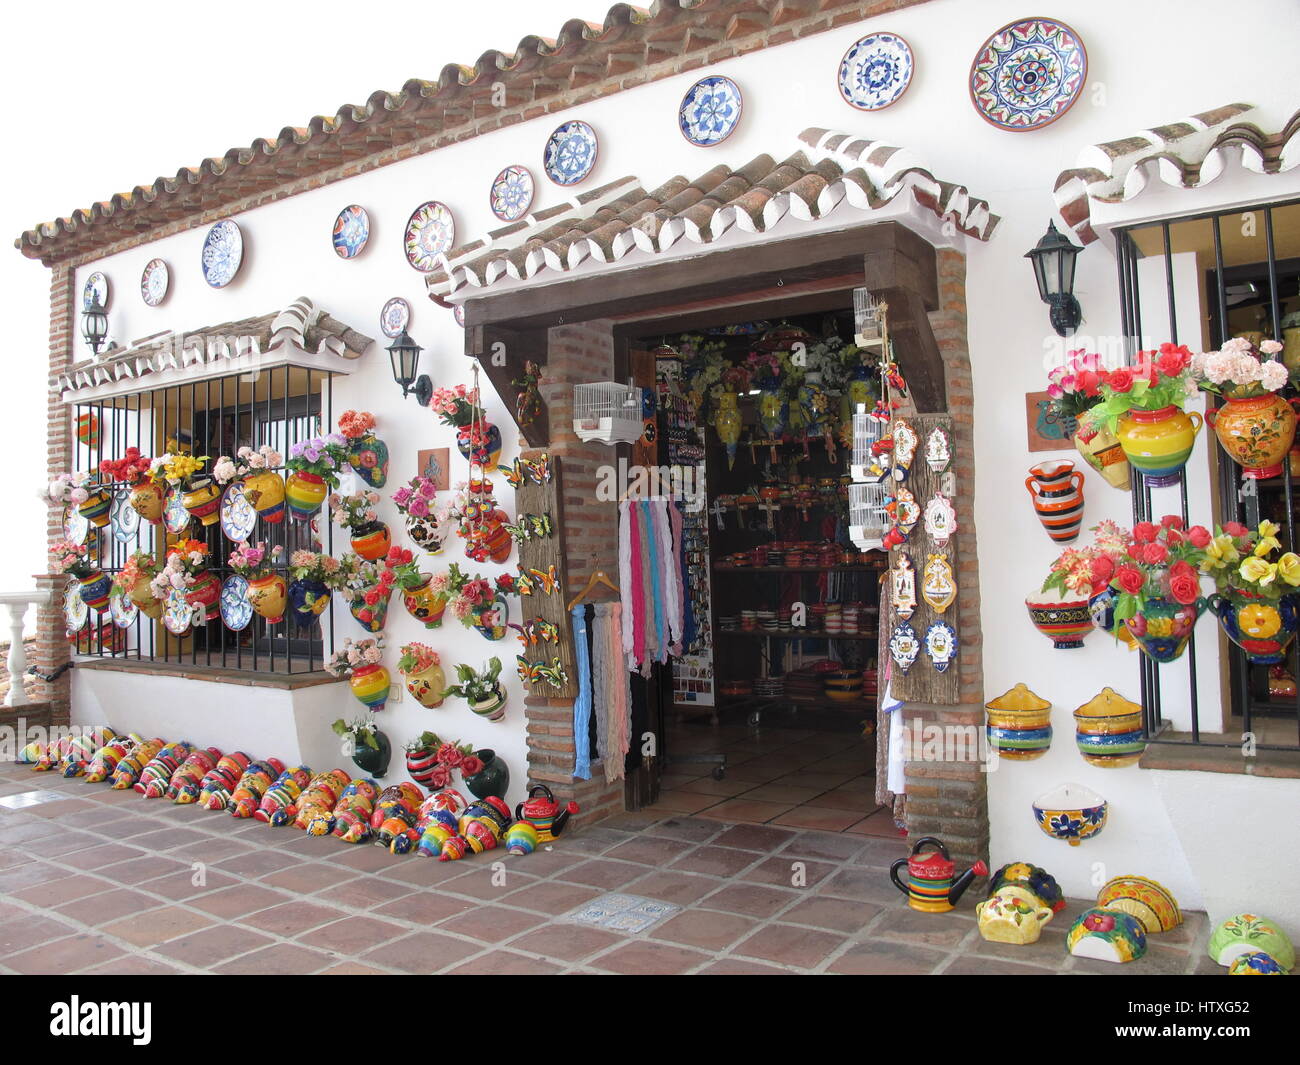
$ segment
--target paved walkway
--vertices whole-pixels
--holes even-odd
[[[0,972],[11,973],[748,973],[1158,973],[1223,972],[1204,958],[1205,918],[1191,913],[1186,925],[1152,942],[1147,957],[1126,967],[1070,958],[1063,950],[1064,932],[1085,903],[1074,902],[1047,927],[1039,944],[1023,949],[984,943],[975,928],[973,890],[956,913],[936,917],[909,911],[888,880],[887,867],[905,848],[899,840],[721,822],[672,814],[634,814],[567,833],[548,851],[502,858],[497,870],[487,854],[450,864],[317,837],[73,780],[0,763]],[[635,934],[575,924],[563,916],[613,891],[680,906],[680,911]],[[34,792],[55,795],[30,805],[15,797]],[[808,886],[791,885],[798,862]]]

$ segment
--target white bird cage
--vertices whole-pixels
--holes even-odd
[[[614,382],[597,382],[574,385],[573,430],[583,442],[596,441],[607,443],[631,442],[640,438],[644,430],[641,389],[633,385]]]
[[[878,480],[879,476],[871,473],[870,468],[878,459],[872,452],[872,447],[885,435],[887,422],[868,413],[864,405],[858,404],[856,412],[852,415],[853,451],[850,466],[851,480],[856,483],[863,483]]]
[[[855,288],[854,293],[855,342],[860,347],[882,347],[884,338],[885,305],[879,301],[865,288]]]
[[[890,522],[886,507],[889,501],[890,484],[883,482],[849,485],[849,533],[851,541],[862,551],[883,550],[883,539],[889,528]]]

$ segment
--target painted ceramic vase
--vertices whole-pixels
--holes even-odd
[[[509,787],[510,776],[507,764],[491,749],[480,749],[473,753],[484,765],[479,773],[464,777],[465,786],[476,798],[485,799],[491,796],[505,796]]]
[[[113,499],[112,493],[105,489],[91,489],[88,498],[78,506],[78,512],[94,526],[101,528],[109,523]]]
[[[1126,963],[1141,957],[1146,953],[1146,934],[1139,920],[1124,911],[1104,908],[1093,908],[1081,915],[1070,928],[1066,938],[1067,950],[1074,956],[1119,963]]]
[[[316,515],[328,494],[329,487],[323,478],[311,472],[294,470],[289,476],[285,484],[285,500],[292,520],[303,522],[309,521]]]
[[[471,623],[473,628],[488,641],[498,641],[506,635],[509,612],[509,604],[503,595],[498,594],[494,601],[474,607],[471,612]]]
[[[161,738],[155,738],[138,744],[118,762],[110,777],[110,789],[115,790],[131,790],[144,768],[166,744]]]
[[[1214,593],[1207,600],[1210,609],[1216,614],[1224,631],[1230,639],[1245,651],[1248,661],[1257,665],[1274,665],[1286,661],[1287,650],[1295,637],[1297,628],[1297,602],[1300,596],[1289,594],[1274,600],[1243,591],[1234,590],[1225,595]]]
[[[151,587],[149,578],[142,574],[135,579],[127,593],[129,598],[139,609],[143,613],[155,620],[161,617],[163,610],[163,604],[154,594]]]
[[[229,811],[232,817],[243,819],[251,819],[266,792],[285,770],[283,763],[273,757],[265,760],[252,762],[244,772],[230,796]]]
[[[368,664],[355,669],[349,678],[349,683],[352,693],[373,713],[384,709],[391,686],[391,678],[387,669],[381,664]]]
[[[921,912],[938,913],[951,911],[976,877],[988,875],[988,868],[982,860],[958,876],[946,846],[938,838],[926,836],[913,845],[910,857],[897,859],[890,868],[890,877],[896,888],[908,897],[908,906]],[[903,882],[900,875],[905,868],[907,873],[907,883]],[[922,850],[928,847],[935,848],[931,853],[923,854]]]
[[[733,466],[742,426],[742,417],[739,408],[737,394],[725,392],[717,398],[717,411],[714,418],[714,426],[726,450],[729,469]]]
[[[1228,975],[1287,975],[1286,971],[1281,966],[1272,956],[1264,952],[1255,952],[1238,956],[1228,967]]]
[[[205,570],[194,577],[194,582],[185,594],[186,601],[203,612],[204,620],[210,622],[217,619],[220,615],[221,580],[217,575]]]
[[[1131,487],[1130,466],[1118,437],[1105,428],[1097,429],[1089,425],[1081,425],[1072,438],[1078,453],[1112,486],[1126,491]]]
[[[1138,876],[1126,875],[1112,878],[1099,891],[1097,901],[1099,907],[1122,910],[1137,918],[1148,935],[1171,930],[1183,922],[1182,914],[1174,896],[1158,882]]]
[[[348,462],[360,478],[371,488],[382,488],[386,484],[389,466],[389,449],[386,443],[372,435],[351,439],[348,450]]]
[[[332,817],[332,811],[351,779],[347,772],[338,768],[316,775],[299,798],[291,807],[272,815],[271,823],[275,828],[287,823],[300,830],[306,830],[314,819]]]
[[[1241,467],[1243,478],[1264,479],[1281,476],[1285,460],[1294,440],[1297,420],[1293,405],[1275,392],[1262,396],[1243,399],[1226,398],[1222,407],[1208,411],[1206,417],[1225,452]]]
[[[506,831],[504,839],[506,852],[513,855],[525,855],[533,852],[539,844],[539,838],[536,828],[530,823],[526,821],[519,821],[509,827]]]
[[[214,768],[205,775],[196,793],[183,787],[174,800],[181,805],[196,802],[205,809],[223,809],[228,803],[230,794],[244,771],[251,764],[252,758],[244,752],[236,751],[221,757]]]
[[[437,756],[437,750],[432,747],[406,751],[406,767],[408,774],[416,783],[426,788],[430,787],[438,765]]]
[[[281,575],[272,573],[260,577],[250,578],[248,582],[250,604],[256,614],[266,619],[269,624],[282,623],[285,606],[287,602],[287,582]]]
[[[142,519],[154,525],[161,524],[165,501],[165,492],[160,485],[152,481],[143,481],[132,488],[129,498],[130,504]]]
[[[210,526],[216,523],[220,518],[221,488],[210,478],[203,478],[192,482],[189,488],[182,493],[182,502],[186,510],[204,526]]]
[[[133,787],[136,792],[147,798],[156,798],[164,795],[172,777],[183,762],[187,760],[193,749],[190,744],[183,742],[164,745],[144,767]]]
[[[415,824],[415,819],[422,804],[423,794],[416,785],[408,781],[402,781],[398,783],[386,786],[379,795],[370,818],[370,828],[377,829],[389,818],[403,812],[410,815],[411,824]]]
[[[1042,831],[1051,838],[1067,842],[1072,847],[1099,834],[1105,826],[1108,814],[1108,805],[1102,797],[1088,788],[1075,784],[1063,784],[1035,800],[1032,806],[1036,821]]]
[[[470,445],[471,426],[460,427],[457,431],[457,448],[463,457],[481,467],[484,472],[490,473],[497,468],[502,446],[502,440],[499,428],[491,423],[483,422],[481,427],[486,442],[476,448]]]
[[[1142,652],[1154,661],[1163,664],[1177,660],[1183,653],[1196,622],[1207,607],[1207,600],[1199,599],[1193,604],[1186,605],[1160,597],[1150,597],[1145,600],[1142,613],[1126,620],[1125,624]]]
[[[1042,927],[1055,916],[1050,908],[1036,903],[1019,892],[1009,894],[995,894],[977,905],[978,927],[981,935],[986,941],[1022,945],[1032,944],[1040,938]]]
[[[86,781],[92,783],[100,783],[108,778],[122,758],[125,757],[136,741],[129,739],[116,739],[98,750],[86,768],[84,776]]]
[[[432,823],[425,827],[422,833],[420,841],[416,849],[416,853],[423,856],[436,858],[440,856],[447,841],[456,835],[455,829],[439,823]]]
[[[1076,539],[1081,525],[1084,507],[1083,474],[1076,470],[1072,461],[1049,461],[1032,466],[1024,483],[1030,495],[1036,514],[1051,539],[1058,543],[1067,543]]]
[[[1256,952],[1264,952],[1273,958],[1283,969],[1290,971],[1295,965],[1295,952],[1292,944],[1277,922],[1267,917],[1243,912],[1228,919],[1218,926],[1210,938],[1207,953],[1218,964],[1228,966],[1239,957]]]
[[[382,777],[386,776],[391,754],[391,745],[387,736],[377,728],[374,732],[378,748],[372,748],[363,744],[355,746],[352,755],[353,762],[366,773],[375,777]]]
[[[418,517],[414,515],[407,515],[405,523],[406,533],[413,543],[431,554],[441,553],[447,533],[447,529],[429,517]]]
[[[313,623],[329,606],[331,598],[331,590],[322,581],[311,579],[297,579],[288,584],[288,602],[292,611],[293,620],[299,627],[306,627]]]
[[[421,574],[422,583],[414,588],[403,590],[403,604],[412,617],[423,623],[426,628],[437,628],[441,626],[448,600],[445,594],[435,592],[430,588],[433,574]]]
[[[286,488],[284,478],[277,472],[268,470],[252,473],[244,478],[243,485],[244,496],[254,508],[262,520],[270,525],[282,522],[285,510]]]
[[[764,389],[759,398],[759,422],[769,439],[781,439],[785,433],[789,412],[787,399],[778,391]]]
[[[1041,757],[1050,747],[1052,738],[1051,715],[1051,703],[1032,692],[1022,682],[986,705],[987,718],[986,733],[990,747],[998,752],[999,757],[1015,761],[1027,761]]]
[[[406,674],[405,679],[406,689],[422,707],[431,709],[439,707],[444,703],[443,693],[447,687],[445,673],[440,665],[434,664],[423,670]]]
[[[1044,869],[1027,862],[1015,861],[1000,867],[990,878],[989,896],[1000,893],[1022,892],[1056,913],[1064,909],[1066,904],[1063,892],[1054,877]]]
[[[380,595],[377,601],[373,604],[367,603],[363,597],[350,602],[349,609],[354,619],[368,631],[374,633],[382,632],[385,628],[391,593]]]
[[[514,542],[505,527],[506,517],[502,511],[495,511],[494,520],[489,522],[473,537],[467,540],[466,545],[467,557],[475,557],[469,553],[477,547],[481,547],[487,550],[489,559],[496,564],[504,563],[509,557],[513,549]]]
[[[374,522],[352,533],[350,540],[353,551],[363,559],[373,561],[386,556],[391,546],[391,534],[388,526],[381,522]]]
[[[96,570],[87,576],[80,579],[79,594],[84,603],[92,609],[102,612],[108,609],[109,605],[112,583],[111,578],[100,571]]]
[[[499,721],[504,717],[507,699],[507,694],[504,688],[498,685],[488,697],[482,700],[470,703],[470,707],[474,713],[491,721]]]
[[[1186,413],[1173,405],[1153,411],[1133,409],[1120,420],[1116,434],[1131,465],[1140,472],[1149,486],[1164,486],[1178,483],[1184,466],[1191,453],[1197,435],[1201,429],[1203,420],[1198,412]]]
[[[1073,649],[1082,647],[1084,638],[1094,630],[1088,598],[1052,598],[1048,592],[1027,597],[1025,602],[1031,621],[1042,634],[1050,639],[1055,649]]]

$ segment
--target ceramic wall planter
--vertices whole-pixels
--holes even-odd
[[[447,533],[447,529],[428,517],[418,517],[414,515],[407,515],[405,524],[406,532],[411,541],[430,554],[439,554],[443,548]]]
[[[1063,892],[1054,877],[1044,869],[1027,862],[1016,861],[1008,863],[997,870],[990,878],[989,895],[1021,893],[1055,912],[1060,912],[1066,904]]]
[[[498,721],[504,718],[507,700],[507,693],[505,689],[498,685],[489,697],[469,704],[474,713],[491,721]]]
[[[331,598],[331,592],[327,585],[318,580],[300,579],[291,582],[288,586],[288,600],[295,624],[301,627],[308,627],[328,608]]]
[[[91,489],[88,498],[77,506],[78,513],[96,527],[101,528],[107,525],[110,519],[113,499],[112,493],[105,489]]]
[[[1284,462],[1295,438],[1297,418],[1293,405],[1275,392],[1263,396],[1244,399],[1226,398],[1222,407],[1208,411],[1206,417],[1224,450],[1242,469],[1242,476],[1251,479],[1266,479],[1281,475]]]
[[[352,550],[361,558],[372,561],[382,558],[387,554],[391,546],[391,534],[388,526],[381,522],[375,522],[353,531],[350,539]]]
[[[1073,441],[1080,455],[1112,486],[1126,491],[1131,487],[1130,466],[1118,437],[1107,429],[1080,428],[1073,436]]]
[[[1127,700],[1107,686],[1095,697],[1074,711],[1076,726],[1076,744],[1085,761],[1099,768],[1123,768],[1137,763],[1146,746],[1142,705]]]
[[[477,448],[471,446],[469,439],[472,427],[464,426],[457,429],[457,449],[464,458],[483,468],[484,472],[490,473],[496,469],[502,448],[501,432],[497,426],[484,422],[482,428],[486,441]]]
[[[1148,936],[1171,930],[1183,922],[1182,914],[1174,896],[1158,882],[1138,876],[1126,875],[1112,878],[1100,890],[1097,899],[1097,905],[1104,908],[1121,910],[1138,919]]]
[[[447,686],[445,673],[440,665],[433,665],[423,670],[406,674],[405,684],[407,690],[422,707],[431,709],[440,707],[444,703],[443,693]]]
[[[742,418],[739,408],[737,395],[730,392],[723,392],[717,399],[717,410],[714,417],[714,426],[726,451],[729,469],[733,466],[742,427]]]
[[[1035,800],[1032,809],[1040,829],[1051,838],[1065,841],[1071,846],[1077,846],[1084,840],[1099,835],[1105,825],[1108,814],[1108,805],[1105,799],[1090,789],[1076,784],[1063,784]]]
[[[944,844],[935,837],[924,837],[914,844],[910,857],[897,859],[890,868],[890,877],[896,888],[906,896],[910,907],[921,912],[936,913],[951,911],[976,877],[988,875],[987,866],[980,860],[959,876]],[[899,874],[905,869],[907,873],[907,883],[902,881]],[[934,848],[932,853],[922,854],[923,848]]]
[[[386,775],[391,755],[391,745],[389,739],[382,731],[375,729],[374,734],[378,747],[372,748],[364,744],[355,744],[352,755],[352,762],[364,772],[371,776],[382,777]]]
[[[220,616],[221,579],[215,574],[205,571],[195,576],[194,581],[185,594],[186,601],[196,609],[196,617],[201,610],[205,621],[211,622]]]
[[[1119,963],[1126,963],[1141,957],[1146,953],[1146,934],[1141,924],[1135,917],[1121,910],[1101,908],[1094,908],[1087,911],[1076,920],[1067,934],[1066,943],[1069,953],[1075,956]]]
[[[1142,613],[1126,620],[1125,624],[1142,652],[1156,662],[1162,664],[1175,661],[1182,655],[1196,622],[1207,607],[1207,600],[1201,599],[1190,605],[1180,604],[1170,599],[1150,598],[1145,599]]]
[[[472,627],[488,641],[498,641],[506,635],[509,612],[509,604],[503,595],[498,594],[493,602],[476,607],[471,611]]]
[[[1181,472],[1193,448],[1196,436],[1202,427],[1202,418],[1198,412],[1184,413],[1174,405],[1153,411],[1132,410],[1120,420],[1116,433],[1130,465],[1139,470],[1148,486],[1164,486],[1178,483]]]
[[[1076,470],[1072,461],[1049,461],[1032,466],[1024,484],[1030,495],[1036,514],[1050,538],[1056,543],[1067,543],[1076,539],[1081,525],[1084,507],[1083,474]]]
[[[387,614],[391,600],[389,595],[381,595],[377,602],[372,605],[367,603],[362,598],[350,602],[349,607],[350,612],[356,621],[369,632],[378,633],[384,630],[386,624]],[[364,612],[368,616],[364,618],[361,616]]]
[[[539,844],[537,829],[528,821],[517,821],[508,828],[504,836],[505,848],[508,854],[517,855],[525,855],[533,852]]]
[[[1015,761],[1027,761],[1041,757],[1049,749],[1052,738],[1051,717],[1051,703],[1032,692],[1022,682],[986,705],[987,717],[986,733],[990,747],[998,752],[999,757]]]
[[[1082,647],[1084,638],[1095,629],[1087,598],[1053,598],[1050,592],[1026,597],[1026,606],[1031,620],[1038,631],[1051,640],[1055,649],[1074,649]]]
[[[165,492],[160,485],[152,481],[145,481],[133,487],[129,497],[130,504],[142,519],[153,525],[161,524],[165,501]]]
[[[283,619],[284,610],[287,600],[287,581],[278,574],[267,574],[260,577],[250,578],[248,582],[249,594],[249,601],[254,612],[265,619],[271,624],[279,624]]]
[[[1210,595],[1207,600],[1210,609],[1216,614],[1226,635],[1245,651],[1248,661],[1257,665],[1274,665],[1284,662],[1297,630],[1297,606],[1300,596],[1288,594],[1274,600],[1242,591],[1233,591],[1226,595],[1215,593]]]
[[[316,515],[328,494],[329,488],[324,479],[313,473],[295,470],[289,476],[285,484],[285,498],[291,518],[296,521],[305,522],[310,520]]]
[[[444,594],[436,593],[429,587],[433,574],[421,574],[424,579],[416,588],[403,590],[403,604],[412,617],[422,622],[426,628],[433,629],[441,626],[447,603],[447,598]]]
[[[284,479],[277,471],[261,471],[249,475],[242,480],[245,499],[249,501],[263,521],[269,524],[277,524],[283,521],[285,509],[286,488]]]
[[[161,618],[163,610],[163,604],[154,594],[151,587],[149,578],[142,574],[134,582],[128,592],[129,598],[139,609],[143,613],[155,620]]]
[[[220,519],[221,489],[210,477],[193,481],[188,489],[182,493],[181,499],[186,510],[194,518],[198,519],[203,526],[211,526]]]
[[[102,612],[109,608],[112,583],[111,577],[97,570],[80,579],[78,593],[82,601],[91,609]]]
[[[1106,587],[1088,599],[1089,610],[1095,628],[1113,637],[1131,650],[1136,647],[1136,643],[1127,626],[1116,622],[1114,612],[1117,595],[1113,589]]]
[[[387,669],[381,664],[371,664],[356,668],[349,678],[349,685],[353,695],[371,711],[376,712],[384,709],[391,687],[391,677]]]
[[[390,460],[389,449],[385,442],[372,435],[353,438],[349,444],[348,462],[360,478],[371,488],[382,488],[386,484]]]
[[[1295,965],[1294,947],[1277,922],[1266,917],[1243,912],[1222,922],[1211,936],[1208,945],[1208,954],[1218,964],[1229,967],[1235,959],[1257,952],[1266,953],[1285,970],[1290,971]]]
[[[477,798],[485,799],[491,796],[504,797],[508,791],[510,776],[507,764],[491,749],[480,749],[473,753],[484,765],[479,773],[464,778],[465,787]]]

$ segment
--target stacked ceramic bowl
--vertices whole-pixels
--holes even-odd
[[[1142,707],[1122,697],[1107,687],[1091,700],[1073,712],[1076,723],[1076,743],[1085,761],[1100,768],[1120,768],[1136,764],[1146,747]]]
[[[1126,912],[1139,920],[1148,935],[1168,931],[1182,923],[1181,911],[1174,896],[1162,885],[1153,880],[1133,875],[1114,877],[1101,888],[1096,902],[1099,907]]]
[[[989,744],[1002,758],[1021,761],[1036,759],[1046,753],[1051,744],[1052,732],[1050,721],[1051,703],[1036,695],[1021,682],[1005,693],[986,704],[988,721],[986,733]]]
[[[829,699],[839,702],[850,702],[860,700],[863,694],[863,677],[861,672],[849,670],[826,671],[822,676],[825,694]]]
[[[753,692],[756,697],[765,698],[780,698],[784,693],[785,683],[783,677],[757,678],[753,683]]]

